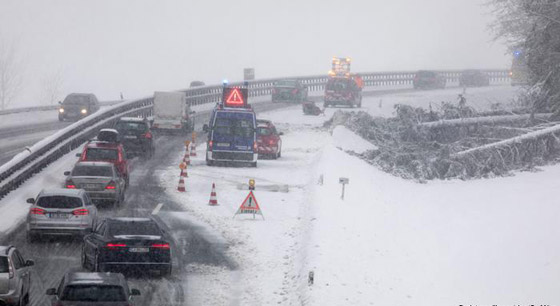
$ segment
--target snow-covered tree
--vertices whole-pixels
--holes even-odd
[[[490,0],[489,4],[493,7],[496,18],[492,28],[497,38],[505,39],[512,51],[519,49],[523,50],[529,70],[529,81],[533,87],[529,92],[529,97],[533,105],[533,111],[542,111],[551,110],[555,112],[555,117],[560,118],[560,0]]]

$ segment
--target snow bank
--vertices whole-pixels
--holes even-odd
[[[375,145],[356,134],[345,127],[345,126],[339,125],[333,129],[332,133],[332,137],[334,146],[345,151],[351,151],[355,153],[360,154],[365,152],[369,150],[376,150],[378,149]]]

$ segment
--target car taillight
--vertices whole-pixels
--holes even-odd
[[[76,189],[76,185],[70,180],[68,180],[67,182],[66,180],[65,187],[65,188],[70,189]]]
[[[274,94],[278,91],[274,88],[272,88],[271,93]]]
[[[292,94],[297,94],[298,90],[297,89],[293,89],[292,92]]]
[[[89,210],[87,209],[77,209],[73,211],[72,210],[72,214],[76,216],[84,215],[88,215],[89,214]]]
[[[151,131],[150,133],[149,131],[147,132],[141,136],[147,139],[151,139],[152,137]]]
[[[105,188],[105,189],[110,190],[115,190],[116,188],[115,182],[113,181],[111,181]]]
[[[153,249],[154,248],[165,249],[170,249],[170,245],[167,243],[162,243],[158,244],[152,244]]]
[[[213,146],[213,141],[209,141],[208,144],[208,150],[211,151]]]
[[[256,152],[258,148],[257,142],[254,142],[253,145],[253,151]]]
[[[273,139],[270,139],[268,142],[269,145],[273,145],[277,142]]]
[[[182,125],[181,124],[178,124],[174,125],[174,128],[182,128]]]
[[[126,247],[127,245],[123,243],[107,243],[106,246],[108,248],[113,248]]]
[[[44,209],[38,208],[31,208],[30,210],[30,214],[39,215],[45,215],[45,213],[46,213]]]
[[[15,274],[14,276],[14,270],[11,259],[12,258],[8,257],[8,267],[9,279],[10,279],[14,278]]]

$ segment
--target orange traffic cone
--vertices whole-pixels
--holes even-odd
[[[184,179],[181,175],[179,182],[177,190],[180,192],[185,192],[185,190],[186,192]]]
[[[196,157],[197,156],[196,149],[196,143],[195,145],[194,140],[191,144],[190,156],[192,157]]]
[[[209,205],[213,206],[218,205],[217,197],[215,187],[215,182],[214,184],[213,182],[212,187],[210,198],[208,205]]]

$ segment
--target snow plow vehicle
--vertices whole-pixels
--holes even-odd
[[[350,65],[351,61],[350,58],[333,58],[332,63],[332,68],[329,72],[329,78],[325,87],[324,104],[325,108],[330,106],[341,105],[352,107],[361,107],[362,95],[363,81],[359,75],[350,73]]]

